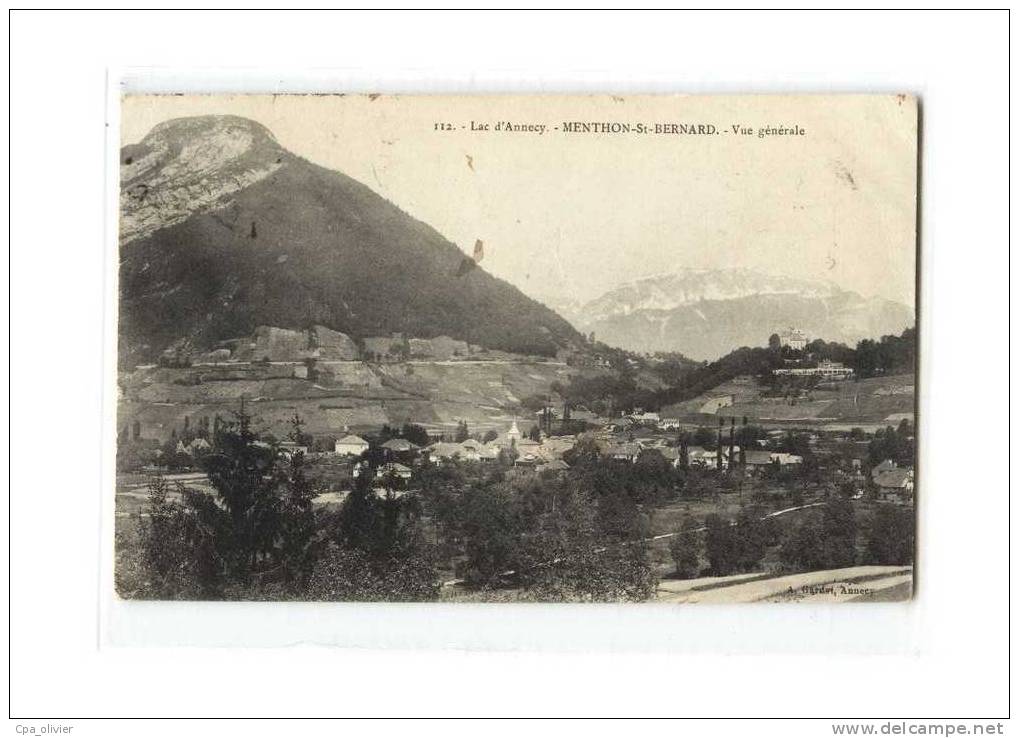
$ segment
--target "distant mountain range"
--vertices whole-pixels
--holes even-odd
[[[866,298],[828,283],[765,274],[748,269],[723,269],[715,270],[684,268],[673,273],[640,279],[622,285],[585,304],[559,306],[560,312],[584,333],[594,332],[597,340],[632,351],[677,351],[698,361],[718,358],[740,346],[765,346],[770,335],[793,326],[805,332],[809,337],[852,344],[863,338],[876,338],[886,334],[896,334],[915,323],[914,309],[882,298]]]
[[[141,142],[121,149],[120,295],[119,337],[122,366],[154,360],[166,348],[186,342],[198,350],[212,348],[218,341],[253,334],[258,325],[305,330],[317,325],[358,338],[402,332],[411,337],[431,338],[442,335],[490,348],[522,353],[553,355],[559,347],[579,344],[581,337],[566,320],[509,284],[488,274],[449,241],[354,179],[303,160],[280,146],[266,128],[250,120],[227,115],[170,120],[155,127]]]

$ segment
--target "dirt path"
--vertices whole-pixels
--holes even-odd
[[[901,593],[903,585],[912,586],[912,567],[878,566],[854,567],[781,576],[755,575],[739,575],[735,577],[712,578],[673,583],[667,580],[660,585],[658,599],[662,602],[694,603],[801,602],[853,601],[892,589]]]

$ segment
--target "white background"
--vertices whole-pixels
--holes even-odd
[[[1009,714],[1009,423],[1003,401],[1008,391],[1009,19],[1005,13],[783,13],[561,14],[71,14],[15,12],[11,24],[11,349],[10,525],[11,728],[68,720],[77,735],[244,731],[256,734],[344,729],[340,726],[90,723],[73,717],[515,715],[998,719]],[[114,648],[101,637],[100,607],[109,589],[99,563],[110,555],[104,508],[104,352],[112,343],[105,302],[107,189],[107,75],[138,67],[218,71],[218,80],[313,80],[317,89],[380,91],[828,92],[877,91],[917,93],[922,103],[921,482],[918,596],[913,604],[828,609],[751,606],[673,611],[660,608],[437,609],[409,614],[405,609],[278,611],[271,629],[254,609],[218,611],[218,628],[234,628],[234,644],[258,632],[307,645],[267,648]],[[745,728],[764,734],[832,735],[826,723],[700,724],[700,734],[729,734]],[[160,623],[164,640],[201,642],[198,626],[181,614]],[[299,635],[312,626],[340,643],[402,644],[402,649],[314,647]],[[596,734],[622,728],[604,724],[584,729]],[[460,723],[449,730],[475,733],[479,727]],[[506,651],[476,650],[497,641]]]

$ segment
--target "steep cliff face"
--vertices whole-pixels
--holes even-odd
[[[123,244],[148,235],[157,230],[183,221],[193,214],[226,206],[237,192],[265,178],[282,166],[285,154],[267,130],[257,123],[233,116],[214,116],[166,122],[155,127],[141,143],[124,147],[121,157],[121,209],[120,240]]]
[[[739,347],[765,345],[770,334],[795,325],[810,337],[853,344],[860,339],[899,333],[916,322],[912,308],[881,298],[866,298],[831,284],[763,274],[747,269],[721,270],[684,269],[672,274],[657,276],[625,284],[566,314],[580,330],[594,332],[599,340],[634,351],[677,351],[697,360],[715,359]]]
[[[316,166],[284,150],[261,125],[238,117],[213,117],[172,120],[158,126],[139,143],[122,150],[120,357],[123,365],[151,361],[167,347],[186,339],[196,350],[211,349],[219,340],[252,335],[259,325],[304,330],[316,324],[357,338],[402,332],[412,337],[446,336],[495,349],[547,355],[581,338],[564,319],[479,267],[463,270],[464,253],[431,228],[413,218],[360,183],[340,173]]]

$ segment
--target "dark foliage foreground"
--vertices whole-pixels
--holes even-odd
[[[622,487],[620,495],[609,494],[610,480],[592,469],[585,478],[598,491],[593,498],[580,491],[579,485],[538,480],[510,483],[501,471],[474,477],[457,468],[425,470],[420,493],[399,496],[370,482],[372,475],[367,469],[352,480],[351,491],[338,510],[312,507],[313,492],[303,454],[284,455],[277,445],[262,442],[251,429],[251,418],[241,411],[233,423],[224,423],[213,436],[211,450],[200,459],[214,491],[207,492],[156,478],[151,482],[148,509],[137,519],[139,552],[128,586],[117,571],[123,596],[152,599],[221,599],[383,601],[424,601],[437,599],[440,591],[439,560],[446,560],[470,589],[513,588],[521,599],[597,601],[644,600],[653,597],[657,581],[641,538],[647,526],[639,511],[639,499],[663,491],[654,486]]]
[[[503,466],[447,465],[418,468],[415,492],[398,495],[388,479],[372,480],[370,453],[361,458],[362,472],[350,479],[350,492],[340,507],[313,507],[314,487],[303,453],[283,454],[278,445],[262,442],[252,430],[250,417],[241,412],[232,423],[219,424],[201,461],[213,491],[208,492],[153,479],[147,511],[137,519],[137,543],[118,565],[118,589],[124,597],[156,599],[227,599],[345,601],[427,601],[439,598],[442,578],[455,577],[461,590],[527,601],[642,601],[654,598],[658,583],[648,544],[651,515],[663,504],[717,494],[727,477],[716,471],[676,469],[657,453],[643,452],[634,463],[606,460],[585,440],[569,453],[569,475],[515,475]],[[795,518],[771,518],[756,503],[745,506],[732,519],[713,513],[700,521],[687,517],[669,543],[677,577],[724,576],[778,567],[787,572],[832,569],[862,564],[909,565],[914,552],[913,510],[884,504],[859,521],[852,500],[828,497],[823,505],[797,513]],[[300,420],[295,418],[294,435],[301,434]]]

